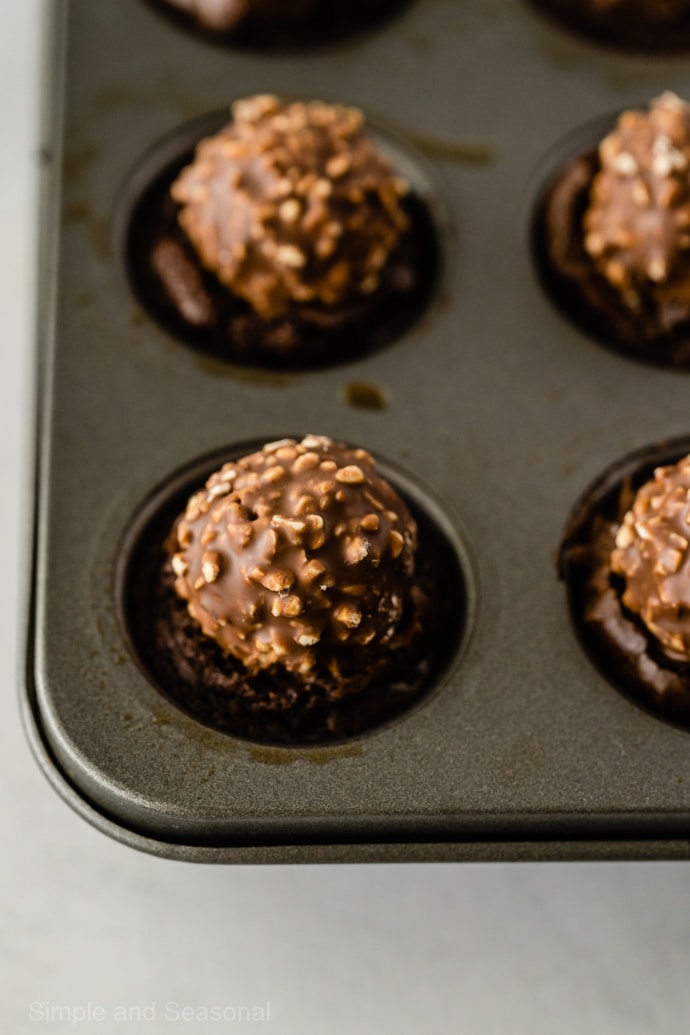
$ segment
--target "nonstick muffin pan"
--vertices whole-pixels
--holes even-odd
[[[573,503],[607,467],[638,448],[688,434],[688,374],[644,366],[600,346],[560,314],[543,292],[531,260],[531,220],[540,189],[590,120],[648,100],[668,88],[690,98],[690,74],[683,59],[635,57],[577,41],[517,0],[416,0],[398,18],[340,47],[267,54],[213,46],[169,22],[141,0],[56,0],[49,32],[53,57],[44,152],[46,196],[40,301],[36,516],[24,710],[32,746],[55,788],[90,822],[128,844],[164,856],[217,862],[690,857],[690,734],[642,710],[600,675],[578,642],[554,559]],[[186,715],[156,689],[131,647],[120,575],[133,535],[151,503],[211,457],[236,456],[240,446],[306,433],[321,434],[372,450],[400,489],[443,535],[464,584],[448,659],[422,701],[377,729],[330,744],[296,748],[267,745],[217,732]],[[430,209],[439,243],[442,271],[423,316],[397,340],[360,359],[299,373],[232,365],[195,353],[161,327],[134,299],[124,245],[130,213],[150,171],[175,135],[239,97],[265,92],[359,105]]]

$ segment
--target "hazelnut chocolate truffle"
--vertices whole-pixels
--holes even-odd
[[[664,716],[690,727],[690,455],[678,456],[677,444],[669,443],[642,450],[606,471],[578,502],[565,533],[559,555],[560,573],[567,583],[572,616],[586,650],[611,682],[619,689]]]
[[[652,479],[639,489],[616,534],[615,547],[611,555],[611,570],[625,580],[623,604],[640,618],[651,634],[671,657],[688,663],[690,658],[690,455],[673,465],[657,468]]]
[[[269,320],[284,316],[296,305],[319,303],[329,308],[377,291],[382,271],[409,224],[401,200],[410,190],[364,131],[362,114],[358,110],[324,103],[284,102],[273,96],[258,96],[233,104],[233,120],[223,131],[199,143],[193,163],[183,170],[172,186],[172,198],[180,205],[179,221],[201,261],[232,293],[245,299],[256,313]]]
[[[599,147],[600,168],[592,184],[589,205],[584,217],[584,246],[596,268],[618,294],[622,305],[633,311],[652,308],[657,312],[660,327],[669,328],[690,318],[690,106],[670,91],[651,102],[649,111],[627,111],[619,118],[616,129],[603,140]]]
[[[257,96],[234,103],[231,123],[215,112],[180,129],[177,155],[167,141],[159,167],[136,197],[127,229],[126,256],[131,285],[140,303],[167,331],[193,349],[223,362],[283,369],[316,368],[350,361],[388,346],[411,328],[429,303],[440,272],[440,252],[436,225],[426,199],[398,174],[386,152],[368,132],[360,110],[321,102],[286,102],[272,96]]]
[[[414,572],[418,533],[414,518],[393,488],[377,472],[372,457],[362,449],[351,449],[325,437],[309,435],[300,442],[289,439],[272,443],[255,453],[225,465],[208,479],[204,489],[192,496],[176,529],[171,565],[176,577],[174,588],[202,633],[239,661],[250,674],[278,665],[307,686],[324,664],[337,677],[339,670],[338,659],[344,651],[365,665],[368,654],[392,642],[400,622]]]
[[[613,131],[602,140],[597,151],[576,157],[561,172],[543,201],[537,224],[538,261],[547,288],[571,317],[606,344],[654,364],[674,366],[690,366],[690,105],[669,91],[652,101],[648,110],[624,111]]]

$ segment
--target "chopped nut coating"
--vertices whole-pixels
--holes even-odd
[[[305,301],[332,307],[377,289],[381,271],[409,224],[401,203],[408,189],[364,130],[359,110],[318,102],[285,102],[273,96],[256,96],[234,103],[230,125],[198,145],[194,161],[181,172],[171,189],[173,199],[180,205],[179,220],[201,261],[230,291],[246,300],[258,314],[268,319],[280,318]]]
[[[238,658],[251,673],[278,663],[307,683],[319,661],[329,666],[337,649],[361,649],[368,643],[387,643],[400,620],[414,566],[417,537],[416,521],[392,487],[377,473],[373,459],[364,450],[354,450],[324,437],[309,436],[301,441],[282,440],[226,466],[208,479],[205,489],[193,495],[179,524],[170,563],[177,578],[175,588],[195,622],[227,652]],[[372,513],[372,496],[382,509]],[[334,475],[325,485],[324,473]]]
[[[674,465],[656,469],[653,479],[641,486],[617,533],[615,548],[611,556],[611,569],[625,579],[626,585],[622,600],[627,608],[637,614],[665,649],[681,660],[690,661],[690,465],[690,457],[686,457]]]
[[[594,179],[590,194],[590,203],[583,220],[584,247],[598,270],[619,294],[623,304],[636,311],[642,303],[659,311],[662,324],[669,326],[690,317],[690,255],[685,244],[687,227],[690,222],[690,106],[668,91],[652,102],[648,111],[637,110],[625,112],[619,119],[616,128],[602,142],[599,149],[600,170]]]

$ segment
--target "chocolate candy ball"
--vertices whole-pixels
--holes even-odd
[[[202,263],[234,294],[246,300],[257,313],[268,319],[283,317],[297,306],[316,305],[331,307],[374,292],[379,285],[381,272],[409,224],[400,202],[409,188],[364,131],[362,113],[355,109],[321,103],[284,102],[273,96],[258,96],[233,104],[233,120],[222,132],[199,143],[194,161],[185,168],[172,186],[172,196],[180,206],[179,221]]]
[[[589,207],[584,217],[584,246],[596,267],[620,296],[622,303],[633,312],[652,309],[658,313],[660,326],[668,329],[690,317],[690,106],[671,93],[665,93],[650,104],[649,111],[627,111],[619,118],[616,129],[604,139],[599,148],[600,169],[592,186]]]
[[[622,598],[625,606],[640,617],[649,631],[673,658],[690,662],[690,455],[671,466],[657,468],[652,479],[640,488],[616,535],[616,546],[611,557],[611,569],[625,579],[626,587]]]
[[[266,445],[259,451],[222,467],[190,501],[176,529],[175,549],[171,559],[177,593],[186,601],[189,614],[205,633],[253,673],[277,663],[307,683],[319,665],[336,665],[339,651],[361,651],[364,664],[367,648],[388,643],[396,632],[409,591],[417,542],[417,529],[413,516],[393,488],[377,472],[373,458],[363,449],[351,449],[326,437],[309,435],[300,442],[288,439]]]

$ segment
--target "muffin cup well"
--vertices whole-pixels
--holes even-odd
[[[530,240],[533,263],[542,287],[557,309],[572,323],[600,344],[622,355],[651,365],[679,370],[690,370],[690,321],[679,322],[670,329],[664,325],[657,310],[648,300],[642,299],[638,310],[627,309],[620,296],[597,269],[584,247],[582,226],[593,180],[599,170],[598,143],[616,125],[614,114],[579,128],[554,149],[542,173],[541,185],[536,195],[531,223]]]
[[[564,532],[559,551],[559,572],[566,585],[571,617],[581,643],[593,662],[612,685],[659,716],[690,729],[690,663],[671,658],[637,615],[628,610],[623,603],[624,580],[611,570],[610,556],[615,544],[616,533],[638,489],[653,477],[655,468],[675,463],[690,452],[690,437],[655,444],[636,451],[613,464],[587,489],[574,506]]]
[[[423,163],[382,130],[372,129],[372,137],[393,163],[393,167],[409,180],[412,189],[401,205],[411,224],[381,272],[380,286],[370,295],[361,295],[339,305],[296,304],[286,317],[265,319],[203,267],[178,221],[178,206],[170,196],[170,186],[192,158],[197,141],[218,131],[229,121],[229,112],[223,109],[187,123],[153,149],[131,176],[121,204],[122,254],[132,291],[146,312],[174,337],[194,350],[220,361],[275,370],[298,370],[327,367],[350,362],[388,346],[405,335],[423,317],[440,282],[442,267],[442,234],[435,217],[436,197]],[[199,295],[203,296],[204,317],[197,317]],[[161,243],[173,256],[161,258]]]
[[[419,533],[417,560],[399,631],[403,638],[409,630],[409,641],[391,648],[379,647],[370,653],[366,672],[348,673],[360,688],[340,697],[335,680],[320,680],[307,693],[297,677],[276,666],[252,676],[195,625],[174,589],[166,542],[189,497],[225,462],[253,452],[260,444],[228,448],[173,475],[146,503],[127,532],[117,576],[117,602],[125,637],[143,673],[166,698],[198,721],[217,730],[258,743],[295,746],[334,743],[356,737],[402,716],[432,692],[464,641],[468,626],[468,571],[447,522],[427,504],[423,490],[401,472],[380,462],[377,467],[404,499],[417,521]]]

